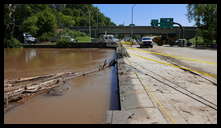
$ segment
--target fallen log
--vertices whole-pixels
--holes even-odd
[[[44,75],[40,76],[29,77],[25,78],[21,78],[14,80],[5,80],[4,83],[4,105],[5,111],[9,110],[8,107],[11,108],[15,108],[11,106],[13,104],[17,106],[16,103],[23,103],[32,97],[33,97],[40,94],[50,92],[50,90],[51,90],[54,89],[53,91],[52,93],[56,95],[59,95],[63,93],[61,92],[59,92],[56,94],[56,91],[63,91],[68,89],[67,87],[63,90],[59,88],[59,87],[63,86],[66,81],[71,79],[93,73],[98,72],[111,66],[113,65],[107,64],[107,63],[106,59],[105,62],[97,67],[98,68],[85,72],[77,72],[79,73],[73,72],[65,72],[53,74]],[[56,89],[53,88],[58,88]]]
[[[48,74],[50,75],[37,76],[33,77],[21,78],[14,80],[9,80],[5,82],[9,85],[10,85],[21,82],[31,81],[36,80],[43,78],[51,77],[57,74]]]

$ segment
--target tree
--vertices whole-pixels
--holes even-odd
[[[39,36],[46,32],[54,32],[55,29],[57,24],[56,22],[56,18],[55,17],[50,10],[51,9],[46,9],[41,12],[37,14],[38,19],[36,24],[39,29],[37,33],[38,37]]]
[[[25,20],[24,21],[22,25],[23,31],[26,32],[27,32],[35,36],[39,36],[38,37],[42,35],[43,33],[54,32],[57,22],[56,24],[56,19],[55,17],[50,10],[51,9],[46,9],[42,11],[30,17],[29,17]]]
[[[73,17],[64,15],[63,14],[61,20],[63,27],[69,28],[75,25],[75,21],[74,21]]]
[[[5,36],[8,38],[10,38],[12,35],[13,37],[15,25],[15,12],[16,6],[13,4],[5,4],[4,7],[4,12],[5,10],[4,17],[5,33],[9,34]]]
[[[64,15],[73,16],[73,12],[72,9],[68,8],[66,8],[62,10],[62,12]]]
[[[211,41],[216,40],[217,32],[217,5],[215,4],[189,4],[188,6],[187,4],[187,8],[188,14],[187,12],[188,19],[189,21],[194,20],[196,22],[196,26],[200,28],[197,34],[203,37],[203,38],[206,43],[213,42]]]
[[[79,26],[88,26],[89,24],[88,18],[86,17],[80,17]]]
[[[75,25],[76,23],[75,19],[74,18],[74,17],[66,15],[62,14],[64,13],[58,12],[56,15],[57,19],[56,17],[57,21],[57,23],[59,27],[64,28],[69,28]]]
[[[22,30],[25,32],[27,32],[32,35],[35,36],[37,36],[37,34],[39,30],[38,26],[36,25],[38,21],[38,19],[37,15],[36,15],[29,17],[24,21],[22,26],[23,26]]]

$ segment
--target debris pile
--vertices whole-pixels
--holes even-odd
[[[85,75],[93,73],[98,72],[112,66],[116,60],[114,59],[109,62],[105,61],[100,65],[96,68],[88,71],[86,72],[67,72],[52,74],[38,76],[25,78],[21,78],[14,80],[4,80],[4,111],[7,111],[13,108],[19,104],[23,103],[32,97],[40,94],[47,93],[54,96],[63,95],[63,91],[66,91],[71,88],[67,86],[66,81],[80,76],[85,76]]]

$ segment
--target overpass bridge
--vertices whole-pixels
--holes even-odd
[[[91,33],[92,37],[96,37],[102,34],[105,34],[105,31],[108,35],[109,34],[117,35],[130,36],[132,32],[133,34],[133,35],[137,36],[152,35],[174,35],[178,37],[176,38],[183,38],[179,36],[181,35],[181,31],[179,27],[175,27],[171,29],[153,28],[155,27],[147,26],[132,26],[134,27],[128,26],[105,26],[93,27],[92,25],[91,29]],[[185,27],[184,25],[183,29],[184,33],[184,38],[189,39],[193,38],[195,36],[197,27]],[[89,27],[87,26],[76,26],[71,28],[72,29],[83,32],[88,33],[89,33]]]

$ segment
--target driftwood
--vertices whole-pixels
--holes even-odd
[[[63,86],[66,81],[77,77],[82,76],[103,70],[113,65],[110,64],[117,60],[113,60],[109,62],[109,65],[106,60],[105,60],[103,64],[98,66],[97,68],[86,72],[77,72],[79,73],[73,72],[67,72],[52,74],[39,76],[24,78],[22,78],[14,80],[5,80],[4,83],[4,105],[5,111],[7,111],[12,108],[13,108],[13,105],[11,104],[18,105],[14,103],[23,103],[28,99],[29,99],[34,96],[44,93],[46,93],[53,89],[54,92],[56,89],[53,88],[57,88]]]
[[[122,44],[119,44],[119,45],[116,50],[116,51],[118,58],[129,57],[130,57],[125,47],[122,46]]]

